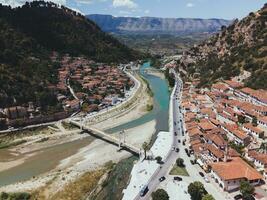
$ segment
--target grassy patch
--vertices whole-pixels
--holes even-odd
[[[9,142],[11,143],[7,142],[4,142],[0,141],[0,149],[9,148],[9,147],[18,146],[19,145],[27,142],[27,140],[21,140],[14,142]]]
[[[125,159],[119,162],[109,174],[108,178],[103,182],[102,187],[103,187],[101,191],[97,194],[93,194],[93,196],[89,199],[92,200],[104,200],[102,199],[109,200],[113,200],[122,199],[122,192],[125,187],[126,187],[130,177],[130,175],[133,165],[134,162],[137,158],[133,156],[133,157]]]
[[[153,109],[153,105],[147,104],[146,107],[147,112],[148,111],[152,111]]]
[[[172,168],[172,169],[169,174],[172,175],[173,175],[188,176],[189,176],[189,175],[185,167],[180,167],[176,165]]]
[[[42,200],[78,200],[85,199],[85,198],[88,194],[94,190],[101,177],[103,176],[106,171],[106,169],[102,169],[96,171],[88,172],[84,174],[80,177],[74,181],[68,184],[61,190],[55,194],[51,196],[47,196],[46,193],[50,191],[49,190],[47,191],[45,190],[52,186],[48,185],[44,188],[40,188],[40,190],[36,191],[32,194],[32,196],[31,200],[37,200],[35,199]]]

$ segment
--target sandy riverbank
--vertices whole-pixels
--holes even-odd
[[[64,185],[76,179],[84,173],[86,172],[95,170],[102,166],[106,163],[110,161],[115,163],[130,156],[130,153],[123,151],[119,152],[117,147],[99,140],[94,140],[92,143],[81,149],[76,153],[61,161],[59,165],[54,169],[42,175],[33,178],[27,181],[6,186],[0,188],[0,191],[14,192],[21,191],[33,191],[41,187],[46,186],[48,182],[51,194],[56,192],[60,189],[62,189]],[[15,158],[8,162],[2,162],[2,167],[0,171],[6,170],[10,168],[20,166],[23,162],[27,162],[28,158],[34,154],[30,154],[37,151],[36,155],[43,149],[68,142],[89,137],[86,133],[82,135],[78,134],[79,130],[62,130],[62,127],[58,127],[58,131],[49,129],[41,134],[35,134],[21,138],[28,140],[25,144],[19,145],[10,149],[11,153],[19,155],[16,160]],[[146,106],[148,103],[152,103],[153,99],[147,93],[147,87],[143,82],[140,94],[138,93],[136,101],[130,105],[127,109],[120,110],[120,112],[114,113],[107,119],[100,119],[92,125],[102,130],[111,128],[138,118],[147,113]],[[126,130],[126,141],[141,148],[144,141],[149,141],[155,130],[156,121],[150,121],[150,122],[134,128]],[[39,142],[46,139],[44,142]]]
[[[33,191],[38,188],[46,185],[47,183],[52,181],[52,184],[50,184],[51,194],[55,194],[58,190],[62,189],[64,185],[76,179],[84,173],[89,171],[93,171],[104,165],[106,163],[110,161],[116,163],[122,159],[129,157],[131,154],[125,151],[118,151],[117,147],[100,140],[94,140],[91,144],[79,150],[79,152],[61,161],[60,165],[57,166],[54,170],[25,182],[10,185],[0,188],[0,191],[14,192],[23,191]],[[144,141],[149,141],[151,137],[155,131],[155,121],[150,121],[150,122],[134,128],[126,130],[126,141],[134,145],[141,147]]]

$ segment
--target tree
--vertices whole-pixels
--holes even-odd
[[[184,160],[182,158],[178,158],[176,161],[177,166],[182,167],[184,167]]]
[[[209,194],[207,194],[203,196],[202,199],[203,200],[215,200],[213,196]]]
[[[207,194],[207,193],[202,183],[198,181],[192,183],[190,183],[188,187],[188,192],[190,195],[192,200],[202,200],[202,197]]]
[[[238,123],[240,124],[244,124],[246,122],[246,118],[242,115],[238,115]]]
[[[142,146],[142,147],[144,151],[145,156],[145,160],[147,155],[146,154],[149,148],[149,147],[147,142],[144,142]]]
[[[253,186],[247,181],[241,181],[240,184],[240,191],[242,195],[244,200],[249,200],[253,199],[253,194],[255,190],[254,186]]]
[[[256,128],[257,124],[257,118],[255,116],[252,118],[252,122],[253,126],[255,126]]]
[[[158,156],[154,159],[158,161],[156,162],[160,164],[162,161],[162,157]]]
[[[158,189],[158,190],[152,193],[152,200],[169,200],[169,196],[166,191],[162,189]]]

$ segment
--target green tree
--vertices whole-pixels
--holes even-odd
[[[162,161],[162,157],[158,156],[154,159],[157,160],[157,163],[161,163]]]
[[[241,181],[240,184],[240,191],[243,196],[243,199],[245,200],[249,200],[253,199],[253,194],[255,190],[254,186],[253,186],[247,181]]]
[[[207,194],[207,193],[202,183],[198,181],[192,183],[190,183],[188,187],[188,192],[190,195],[192,200],[202,200],[202,197]]]
[[[144,150],[145,158],[146,160],[147,154],[148,149],[149,151],[149,146],[147,142],[144,142],[142,146],[143,150]]]
[[[155,200],[169,200],[169,197],[166,191],[162,189],[158,189],[158,190],[152,193],[152,199]]]
[[[203,196],[202,199],[203,200],[215,200],[213,196],[209,194],[207,194]]]
[[[257,119],[258,118],[254,117],[253,116],[252,121],[253,126],[255,126],[256,128],[257,124]]]
[[[182,167],[184,167],[184,160],[182,158],[178,158],[176,161],[177,166]]]
[[[245,116],[241,115],[238,115],[238,123],[243,124],[247,121],[246,120]]]

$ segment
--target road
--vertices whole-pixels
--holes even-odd
[[[183,158],[187,170],[189,174],[188,181],[195,182],[193,181],[198,181],[202,182],[208,193],[212,195],[216,200],[220,200],[229,199],[227,194],[221,190],[211,183],[206,183],[203,177],[200,176],[199,173],[201,171],[205,174],[204,172],[197,164],[193,165],[191,164],[190,159],[194,160],[193,156],[188,157],[184,149],[189,147],[181,143],[187,137],[183,134],[184,130],[183,115],[180,109],[180,105],[182,96],[182,91],[183,85],[182,81],[179,76],[172,72],[175,76],[176,84],[176,89],[171,101],[173,105],[173,130],[170,125],[170,131],[173,131],[173,147],[175,148],[179,148],[179,153],[175,152],[176,151],[171,151],[169,155],[166,159],[165,162],[157,172],[153,176],[150,181],[148,185],[149,190],[144,197],[137,196],[134,200],[147,200],[151,199],[151,194],[159,188],[160,184],[159,178],[163,176],[166,177],[171,169],[175,165],[177,157]],[[182,141],[180,142],[179,144],[178,140]],[[176,131],[177,135],[174,134]]]
[[[181,98],[182,82],[180,78],[176,76],[176,86],[174,94],[170,102],[172,103],[173,107],[173,114],[172,112],[173,117],[173,121],[171,122],[173,127],[173,131],[171,126],[169,131],[173,132],[173,145],[172,145],[175,149],[179,147],[178,138],[180,138],[182,134],[181,132],[181,128],[182,122],[181,124],[180,117],[181,117],[179,109]],[[145,196],[143,197],[138,196],[134,199],[137,200],[146,200],[150,199],[150,197],[153,191],[155,191],[158,187],[160,183],[158,179],[163,176],[166,176],[169,172],[170,169],[176,161],[178,157],[178,153],[173,150],[172,150],[167,157],[164,164],[161,167],[153,176],[150,180],[150,182],[148,185],[149,190]],[[174,135],[176,131],[177,135]]]

